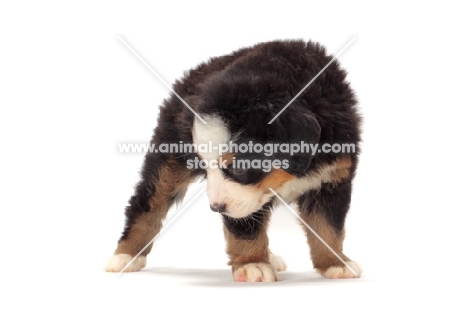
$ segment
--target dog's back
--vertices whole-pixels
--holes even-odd
[[[351,198],[351,187],[357,164],[359,148],[359,117],[356,110],[356,101],[350,86],[345,80],[346,74],[319,44],[300,41],[274,41],[239,50],[229,55],[213,58],[191,70],[175,83],[174,90],[183,100],[174,95],[162,105],[159,120],[152,142],[157,148],[166,145],[188,144],[195,148],[167,153],[148,153],[142,171],[142,177],[126,211],[127,223],[114,256],[106,267],[107,271],[135,271],[144,267],[151,246],[144,248],[159,231],[166,213],[175,200],[182,198],[189,183],[201,175],[207,179],[207,190],[211,209],[222,214],[228,254],[235,281],[273,281],[277,279],[276,272],[285,269],[284,262],[269,251],[266,230],[272,207],[282,202],[295,203],[299,206],[299,214],[304,224],[314,266],[323,276],[331,278],[356,277],[360,275],[360,267],[343,255],[344,224]]]

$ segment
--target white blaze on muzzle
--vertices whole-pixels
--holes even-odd
[[[209,201],[212,206],[219,205],[225,205],[224,214],[236,218],[246,217],[261,208],[269,199],[271,195],[267,195],[254,186],[242,185],[225,177],[220,169],[216,167],[207,167],[207,190]],[[219,151],[222,145],[227,145],[231,138],[231,134],[223,121],[218,117],[213,115],[209,116],[204,115],[203,118],[208,124],[204,124],[197,119],[194,119],[193,132],[192,130],[193,142],[197,147],[198,153],[201,159],[207,161],[218,161],[220,156]],[[212,148],[204,148],[208,146]]]

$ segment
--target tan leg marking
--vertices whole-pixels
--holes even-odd
[[[349,178],[350,176],[350,169],[352,165],[351,158],[350,156],[344,156],[338,159],[337,159],[333,166],[335,167],[330,172],[330,178],[333,183],[338,183],[345,179]]]
[[[150,211],[137,217],[126,238],[119,243],[115,254],[127,254],[134,256],[149,242],[160,232],[163,223],[171,204],[176,196],[185,192],[192,179],[189,170],[180,167],[180,165],[173,160],[169,160],[164,167],[162,167],[159,173],[159,180],[154,181],[156,188],[155,194],[150,199]],[[148,254],[151,249],[151,245],[141,254],[144,256]]]
[[[270,254],[268,247],[268,238],[266,233],[266,229],[262,229],[258,236],[253,240],[243,240],[235,238],[227,229],[224,229],[225,236],[227,244],[227,253],[230,259],[231,260],[227,263],[232,266],[232,271],[234,280],[240,282],[273,282],[277,280],[276,269],[274,265],[270,261]]]
[[[301,212],[301,216],[306,222],[344,261],[350,261],[342,252],[342,246],[344,238],[344,233],[340,234],[331,226],[324,216],[319,213],[312,213],[308,214]],[[344,267],[343,263],[308,229],[308,228],[304,228],[306,232],[312,260],[314,266],[320,274],[324,275],[328,268],[333,267]]]

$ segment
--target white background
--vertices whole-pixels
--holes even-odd
[[[448,0],[436,5],[431,2],[398,3],[310,1],[264,2],[173,2],[167,4],[131,1],[32,2],[11,1],[0,5],[0,89],[1,181],[0,267],[4,310],[47,307],[51,309],[111,309],[164,308],[249,309],[256,307],[292,307],[339,309],[349,307],[372,310],[431,306],[453,310],[465,308],[466,248],[466,141],[467,73],[466,8]],[[357,39],[340,57],[341,64],[349,71],[348,79],[357,93],[364,118],[363,149],[348,220],[345,252],[365,268],[361,280],[330,281],[321,279],[311,268],[306,241],[295,219],[285,208],[278,209],[271,226],[271,249],[285,258],[290,267],[275,284],[237,284],[232,281],[226,258],[219,216],[210,211],[204,194],[157,239],[144,272],[119,276],[102,272],[103,264],[113,252],[124,223],[123,212],[137,179],[144,154],[125,155],[118,152],[118,142],[149,142],[161,102],[170,93],[117,39],[122,37],[170,84],[188,69],[209,58],[266,40],[303,38],[320,42],[335,54],[353,37]],[[203,184],[190,188],[186,202],[200,190]]]

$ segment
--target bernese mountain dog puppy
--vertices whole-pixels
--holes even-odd
[[[167,150],[162,146],[172,146],[170,152],[150,152],[146,155],[139,182],[126,210],[126,224],[114,255],[105,267],[108,272],[137,271],[144,267],[152,245],[140,252],[160,231],[167,212],[174,203],[183,198],[189,184],[201,177],[207,179],[207,192],[211,209],[222,215],[229,262],[235,281],[268,282],[277,281],[277,272],[286,269],[283,260],[269,251],[267,228],[272,209],[283,201],[297,204],[298,214],[303,221],[313,267],[326,278],[351,278],[360,276],[361,268],[342,253],[345,220],[350,204],[353,180],[358,162],[360,135],[360,117],[357,111],[357,100],[346,79],[346,73],[335,60],[309,87],[303,88],[333,59],[318,43],[293,40],[261,43],[249,48],[244,48],[225,56],[213,58],[188,72],[172,86],[176,94],[165,101],[161,107],[158,123],[151,141],[156,150]],[[299,93],[298,97],[285,109],[286,105]]]

